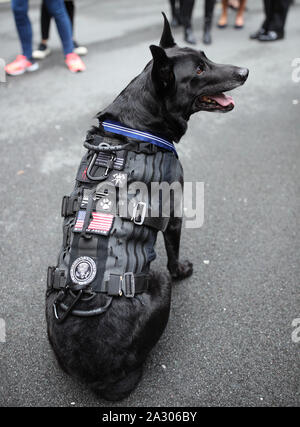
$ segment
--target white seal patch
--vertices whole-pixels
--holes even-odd
[[[93,259],[89,257],[85,256],[84,256],[77,258],[73,263],[71,267],[70,272],[71,279],[75,284],[86,285],[92,282],[94,279],[96,275],[97,269],[96,265]]]

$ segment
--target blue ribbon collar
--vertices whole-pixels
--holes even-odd
[[[108,120],[101,123],[105,131],[126,136],[131,138],[150,143],[159,147],[165,149],[174,153],[178,157],[175,147],[172,143],[160,137],[154,135],[150,133],[137,130],[126,127],[119,123]]]

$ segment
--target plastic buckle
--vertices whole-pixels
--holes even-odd
[[[146,214],[147,204],[144,202],[140,202],[137,202],[133,209],[133,214],[131,220],[137,225],[142,225],[144,221]],[[141,212],[139,212],[140,206],[141,208]],[[141,219],[138,219],[139,218]]]
[[[69,200],[69,196],[63,196],[62,201],[61,211],[61,215],[62,217],[66,217],[67,215],[67,208]]]
[[[62,270],[55,269],[53,278],[54,280],[53,287],[56,289],[65,289],[66,285],[66,281],[65,272],[66,271]]]
[[[125,297],[129,298],[133,298],[135,295],[135,282],[134,273],[132,272],[126,272],[128,273],[124,273],[122,280],[122,289],[125,296]],[[129,281],[126,279],[129,278]]]
[[[71,236],[71,229],[69,225],[67,224],[66,223],[63,227],[63,247],[65,248],[69,247]]]
[[[47,272],[47,289],[49,290],[53,288],[54,273],[56,269],[57,268],[53,266],[49,266]]]
[[[64,217],[68,217],[66,216],[73,215],[78,210],[78,206],[76,206],[76,202],[77,204],[79,199],[77,196],[73,197],[68,196],[64,196],[62,200],[61,212],[61,216]],[[72,203],[72,204],[70,203],[71,201]]]

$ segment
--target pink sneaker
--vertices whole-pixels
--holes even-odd
[[[77,54],[73,52],[66,55],[66,57],[65,62],[70,71],[74,73],[84,71],[86,70],[86,66],[85,65],[81,59]]]
[[[10,63],[5,66],[5,70],[8,75],[15,76],[20,75],[26,72],[27,71],[29,72],[36,71],[39,67],[38,63],[34,62],[30,62],[26,57],[22,55],[18,55],[14,61]]]

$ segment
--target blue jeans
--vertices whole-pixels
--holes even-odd
[[[60,37],[62,42],[64,54],[66,55],[73,52],[72,28],[71,23],[64,4],[64,0],[43,0],[46,6],[50,15],[54,17]],[[19,37],[22,45],[23,55],[30,59],[32,58],[32,27],[28,15],[28,0],[12,0],[12,8]]]

